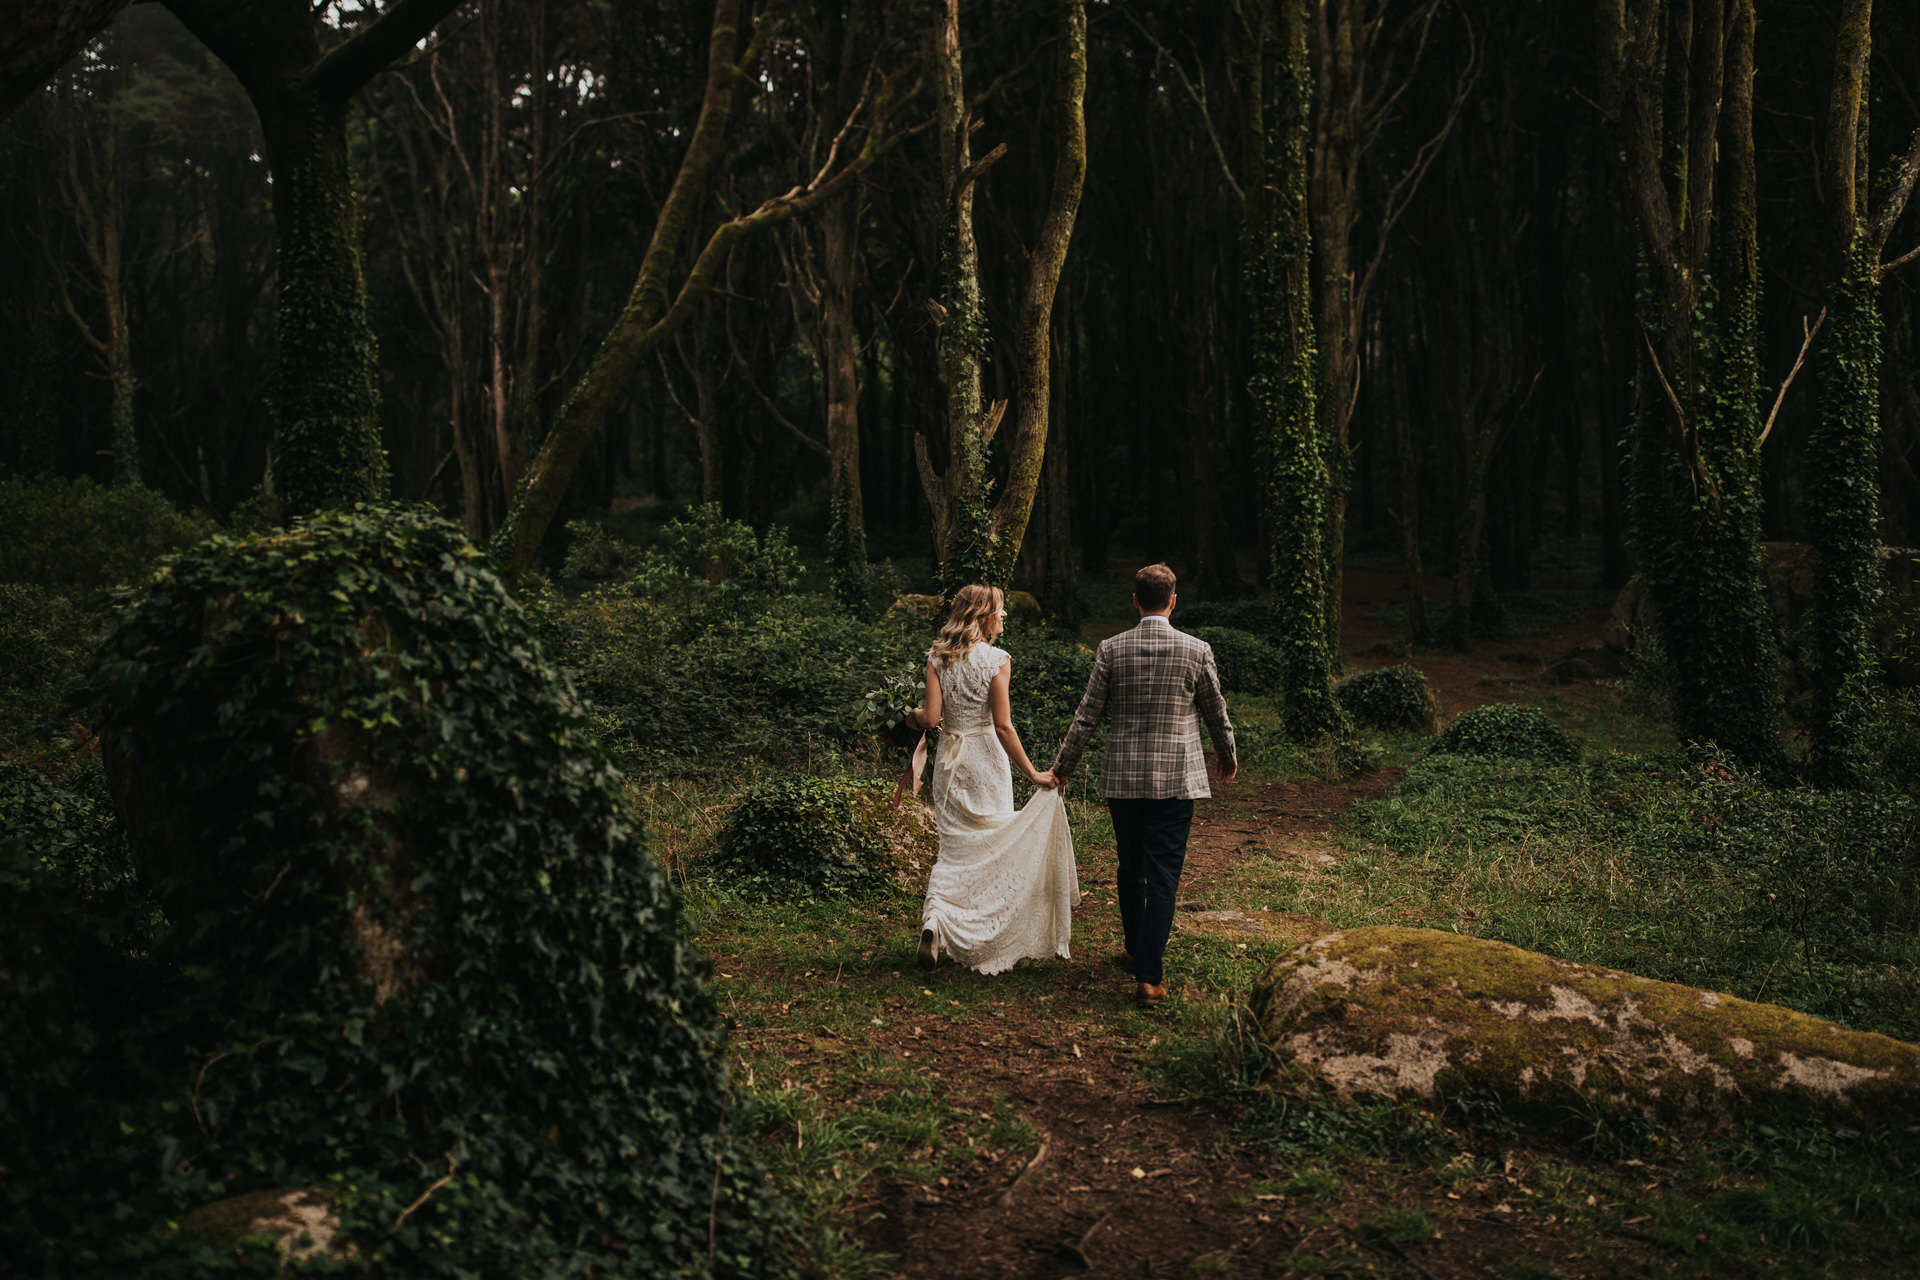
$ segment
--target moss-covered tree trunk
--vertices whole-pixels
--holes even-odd
[[[1871,168],[1867,149],[1872,0],[1844,0],[1839,16],[1825,136],[1823,184],[1829,211],[1827,240],[1834,264],[1825,347],[1816,365],[1820,382],[1819,414],[1805,446],[1808,533],[1813,549],[1813,595],[1809,631],[1814,720],[1810,773],[1821,784],[1856,787],[1870,781],[1874,767],[1864,738],[1878,706],[1880,681],[1871,632],[1883,588],[1883,561],[1877,524],[1881,436],[1878,391],[1881,358],[1880,257],[1888,231],[1904,211],[1920,164],[1920,132],[1890,176],[1877,209],[1870,206]]]
[[[1051,321],[1054,300],[1077,215],[1088,160],[1084,106],[1087,64],[1084,0],[1057,0],[1061,34],[1053,94],[1057,151],[1048,201],[1030,257],[1013,341],[1019,399],[1006,481],[995,499],[987,451],[1007,411],[1005,401],[985,402],[979,365],[987,344],[972,216],[973,191],[981,175],[1006,152],[1003,146],[974,162],[969,143],[971,121],[965,94],[959,26],[959,0],[945,0],[943,15],[932,33],[941,188],[950,194],[943,211],[939,348],[946,392],[946,469],[937,468],[926,435],[915,435],[915,451],[922,484],[932,508],[943,589],[949,592],[971,581],[1006,585],[1019,555],[1044,467],[1051,399]]]
[[[386,496],[387,462],[380,438],[377,346],[370,319],[346,131],[347,107],[297,90],[256,97],[272,169],[279,295],[272,397],[278,425],[273,453],[274,487],[289,514],[345,506]]]
[[[165,0],[169,8],[239,77],[259,115],[272,175],[279,299],[273,396],[277,425],[272,467],[276,489],[290,515],[384,497],[388,468],[379,435],[377,353],[369,316],[347,134],[350,100],[368,80],[407,53],[459,0],[397,0],[339,45],[323,50],[315,10],[303,0]]]
[[[1777,657],[1760,571],[1758,324],[1759,286],[1751,95],[1754,17],[1752,0],[1737,0],[1724,15],[1719,6],[1672,6],[1665,0],[1607,0],[1599,6],[1604,104],[1620,132],[1629,204],[1635,213],[1645,280],[1639,308],[1643,339],[1627,462],[1630,514],[1645,580],[1674,673],[1673,707],[1677,730],[1685,740],[1712,745],[1743,764],[1774,770],[1782,765]]]
[[[1269,583],[1278,615],[1273,641],[1281,653],[1286,731],[1297,740],[1314,740],[1340,728],[1344,719],[1332,697],[1325,606],[1324,520],[1327,496],[1326,452],[1316,403],[1320,376],[1311,288],[1312,240],[1307,194],[1312,84],[1307,44],[1308,0],[1279,0],[1269,44],[1277,56],[1267,66],[1264,227],[1249,262],[1246,294],[1252,311],[1253,351],[1252,387],[1262,493],[1271,534]]]
[[[834,593],[844,606],[857,612],[866,605],[867,563],[864,502],[860,473],[858,337],[854,321],[855,268],[860,206],[858,195],[848,195],[821,214],[822,254],[817,351],[822,371],[831,499],[829,559],[832,565]]]

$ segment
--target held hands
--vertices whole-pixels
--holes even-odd
[[[1059,784],[1056,777],[1051,770],[1037,772],[1030,774],[1030,780],[1035,786],[1049,790],[1055,790]]]

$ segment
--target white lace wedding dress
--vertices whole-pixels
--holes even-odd
[[[1036,790],[1024,809],[1014,810],[1010,761],[994,731],[988,702],[989,686],[1009,655],[984,641],[938,673],[943,703],[941,732],[931,788],[939,840],[939,857],[930,875],[921,928],[933,934],[935,954],[944,949],[957,961],[988,975],[1006,971],[1022,958],[1068,957],[1072,909],[1080,897],[1071,838],[1063,798],[1057,790]]]

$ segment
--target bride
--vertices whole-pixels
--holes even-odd
[[[1080,897],[1066,810],[1053,773],[1034,769],[1011,722],[1009,695],[1011,657],[989,641],[1003,630],[1006,614],[1000,589],[970,584],[955,594],[951,615],[928,653],[926,705],[909,714],[910,724],[943,731],[931,783],[940,853],[929,877],[918,956],[921,968],[933,968],[942,949],[983,974],[1003,973],[1022,958],[1068,957],[1072,909]],[[1039,789],[1023,810],[1014,810],[1010,762]]]

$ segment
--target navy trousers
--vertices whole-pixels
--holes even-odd
[[[1108,805],[1115,832],[1118,854],[1118,897],[1127,949],[1132,953],[1136,982],[1164,986],[1163,963],[1194,810],[1193,799],[1109,798]]]

